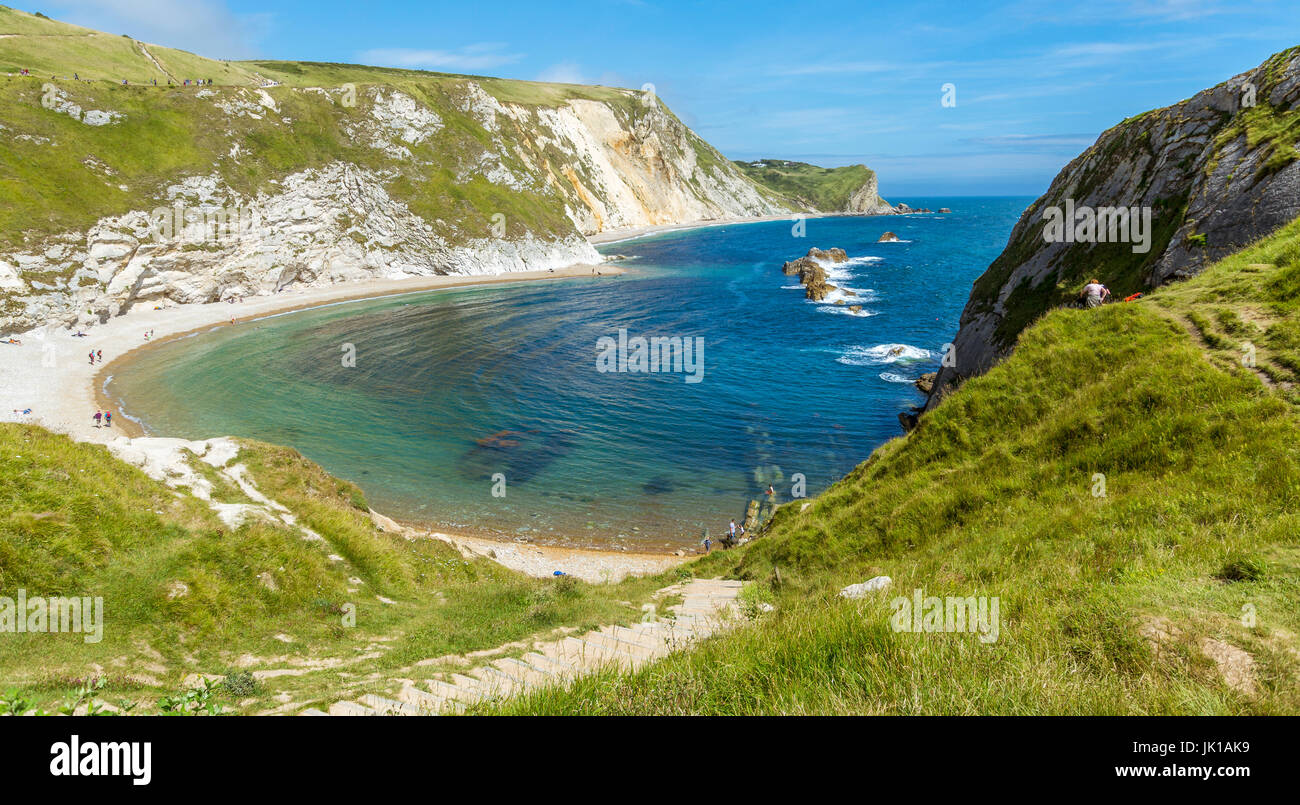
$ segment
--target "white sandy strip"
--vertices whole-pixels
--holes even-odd
[[[792,212],[778,215],[716,219],[688,223],[618,228],[587,236],[590,242],[597,245],[614,243],[669,232],[708,228],[721,226],[749,224],[776,221],[789,221],[793,225],[797,219],[812,219],[834,217],[869,217],[852,213],[798,213]]]
[[[504,566],[534,577],[552,577],[556,571],[594,583],[616,583],[629,576],[644,576],[662,572],[693,557],[685,551],[679,551],[677,555],[655,554],[588,549],[514,542],[427,530],[399,523],[372,510],[371,519],[382,531],[401,534],[410,539],[437,539],[456,547],[465,558],[488,558]]]
[[[112,373],[112,363],[135,349],[201,330],[221,326],[238,326],[271,314],[352,300],[446,288],[587,276],[592,276],[593,266],[575,266],[553,271],[512,272],[492,275],[459,275],[364,281],[320,288],[289,289],[274,295],[250,297],[236,304],[219,302],[193,305],[174,305],[156,311],[149,302],[136,305],[127,314],[110,319],[107,323],[85,329],[86,337],[74,337],[74,330],[45,328],[20,335],[21,345],[0,343],[0,421],[32,422],[85,442],[106,443],[121,435],[140,435],[118,408],[113,408],[114,428],[95,428],[92,415],[103,407],[97,401],[97,377],[103,370],[105,378]],[[622,273],[622,269],[611,265],[594,267],[606,276]],[[89,351],[102,351],[105,365],[89,363]],[[154,336],[146,341],[145,333],[151,331]],[[19,413],[30,408],[30,415]]]

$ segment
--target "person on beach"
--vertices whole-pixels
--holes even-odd
[[[102,416],[102,412],[97,410],[93,417],[95,424],[96,428],[100,427],[101,423]]]
[[[1096,279],[1094,278],[1083,288],[1082,295],[1087,308],[1095,308],[1101,306],[1110,295],[1109,290]]]
[[[103,360],[102,350],[96,350],[96,360],[102,364]]]
[[[112,416],[111,411],[105,411],[104,414],[105,427],[111,428]]]
[[[95,353],[93,349],[89,353],[89,361],[92,366],[95,361]]]
[[[725,548],[734,548],[737,544],[737,524],[733,518],[730,522],[727,535],[721,540]]]

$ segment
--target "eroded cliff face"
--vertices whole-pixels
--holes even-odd
[[[10,249],[0,249],[0,332],[18,332],[47,322],[86,327],[143,303],[166,306],[373,278],[534,270],[602,261],[585,237],[608,229],[784,213],[797,205],[753,184],[651,96],[632,91],[602,90],[605,100],[574,97],[557,104],[504,103],[471,79],[429,87],[210,88],[165,96],[169,114],[179,108],[190,117],[181,133],[208,150],[209,167],[165,177],[133,177],[116,168],[114,149],[125,134],[148,131],[149,97],[117,110],[102,90],[43,86],[0,99],[0,104],[25,104],[15,124],[0,126],[0,148],[19,160],[27,151],[61,169],[77,158],[106,196],[123,195],[122,212],[101,217],[85,229],[10,232]],[[39,221],[54,199],[29,198],[29,221]]]
[[[1044,312],[1072,301],[1084,283],[1095,276],[1110,288],[1117,299],[1194,273],[1300,216],[1300,163],[1296,149],[1300,136],[1300,47],[1279,53],[1260,66],[1178,104],[1129,119],[1107,131],[1055,178],[1048,191],[1024,212],[1012,232],[1006,249],[974,284],[945,366],[941,369],[926,407],[933,407],[957,382],[983,372],[1011,351],[1020,332]],[[1055,217],[1071,209],[1088,242],[1046,241]],[[1110,221],[1122,209],[1132,214],[1127,239],[1111,236]],[[1084,208],[1096,215],[1108,209],[1107,222],[1088,233]],[[1115,234],[1125,232],[1119,217]],[[1149,227],[1139,223],[1149,213]]]
[[[873,172],[864,183],[852,194],[844,211],[849,213],[869,215],[881,215],[894,214],[898,212],[896,208],[878,195],[878,181],[876,176]]]
[[[636,99],[642,108],[629,113],[599,101],[576,99],[557,109],[539,109],[503,104],[503,111],[521,131],[542,133],[524,142],[532,160],[541,162],[548,176],[562,176],[556,187],[565,199],[566,212],[582,234],[594,234],[611,229],[775,214],[791,210],[793,206],[756,186],[652,98],[643,95]],[[560,152],[560,164],[554,164],[545,154],[548,146]]]

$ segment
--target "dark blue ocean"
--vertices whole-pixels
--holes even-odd
[[[160,345],[141,353],[115,375],[108,390],[153,434],[197,438],[229,434],[293,446],[335,474],[360,484],[373,508],[403,519],[545,541],[637,548],[677,547],[698,541],[706,527],[716,535],[771,483],[779,501],[790,500],[797,473],[815,495],[901,431],[897,414],[923,401],[911,381],[937,367],[943,345],[953,337],[972,282],[1000,252],[1029,198],[907,198],[911,206],[952,207],[952,214],[809,219],[805,237],[794,237],[789,221],[708,227],[605,245],[603,253],[627,255],[624,276],[559,280],[482,289],[437,291],[301,311]],[[618,338],[621,328],[629,337],[699,339],[704,360],[697,372],[601,372],[601,337]],[[843,304],[807,302],[796,278],[782,274],[780,266],[814,247],[844,247],[852,260],[833,268],[830,282],[857,293]],[[344,366],[344,344],[355,347],[355,366]],[[896,232],[902,243],[876,243],[885,230]]]

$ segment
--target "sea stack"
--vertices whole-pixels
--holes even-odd
[[[824,250],[813,246],[805,256],[783,264],[783,273],[790,275],[798,274],[800,282],[805,288],[806,298],[813,301],[822,301],[836,286],[828,284],[823,262],[840,263],[847,261],[848,257],[844,249],[836,247]]]
[[[900,242],[900,237],[891,231],[885,231],[880,237],[877,242]]]

